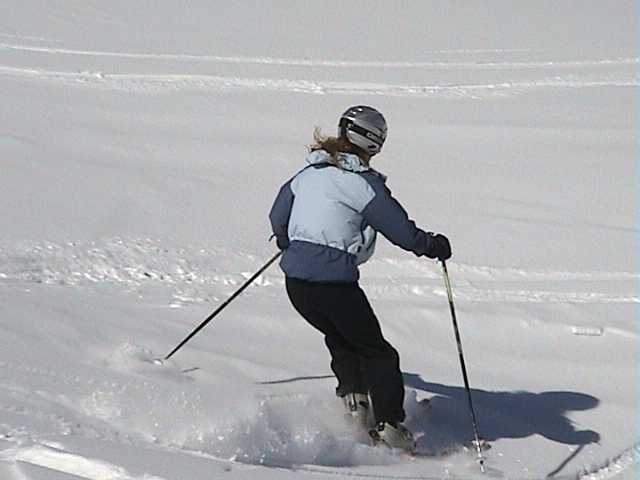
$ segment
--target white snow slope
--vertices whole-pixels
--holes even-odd
[[[486,455],[487,476],[505,478],[636,479],[638,448],[638,262],[637,89],[638,85],[637,4],[631,1],[371,1],[331,2],[4,0],[0,5],[0,480],[348,479],[483,478],[472,452],[463,447],[473,437],[440,266],[381,241],[375,259],[363,268],[361,282],[379,316],[385,335],[399,349],[407,386],[407,422],[428,458],[410,459],[356,442],[343,418],[322,337],[297,316],[287,301],[279,268],[272,267],[164,366],[148,361],[165,354],[275,253],[266,216],[279,186],[300,168],[315,125],[332,134],[339,114],[351,104],[373,104],[388,116],[390,138],[374,166],[389,175],[388,185],[421,227],[448,234],[454,250],[450,271],[480,433],[493,445]],[[419,406],[423,398],[432,399],[429,412]]]

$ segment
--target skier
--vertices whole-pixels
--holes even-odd
[[[394,244],[417,255],[445,260],[451,257],[450,243],[444,235],[424,231],[418,228],[385,185],[386,177],[369,165],[372,157],[380,152],[387,135],[386,120],[380,112],[370,106],[353,106],[345,111],[339,120],[338,137],[323,137],[317,128],[314,133],[314,142],[306,159],[308,165],[281,187],[269,215],[277,245],[283,252],[280,264],[286,278],[286,290],[293,306],[302,317],[325,336],[325,342],[331,354],[331,367],[338,381],[336,392],[354,416],[366,419],[370,399],[376,426],[369,432],[375,440],[394,448],[412,449],[415,445],[412,433],[401,423],[406,418],[403,407],[404,385],[397,351],[383,336],[379,323],[358,281],[359,277],[358,265],[368,260],[373,253],[378,231]]]

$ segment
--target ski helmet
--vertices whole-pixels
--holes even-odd
[[[351,107],[344,112],[341,117],[339,123],[339,136],[358,146],[371,155],[379,153],[387,135],[387,126],[386,121],[382,114],[374,108],[367,106],[360,105]]]

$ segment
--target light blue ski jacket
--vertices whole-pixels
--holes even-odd
[[[419,256],[430,254],[434,246],[433,235],[418,228],[385,185],[386,177],[373,169],[362,165],[358,157],[352,154],[340,154],[338,165],[331,163],[329,154],[322,149],[309,153],[307,160],[308,165],[282,186],[274,202],[269,216],[273,231],[281,246],[289,245],[284,250],[280,265],[287,277],[316,282],[356,282],[359,277],[358,265],[368,260],[374,252],[377,231],[381,233],[394,244]]]

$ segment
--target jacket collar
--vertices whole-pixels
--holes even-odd
[[[338,153],[338,164],[337,166],[345,170],[358,173],[370,170],[370,168],[362,164],[359,157],[357,155],[349,153]],[[315,165],[323,163],[329,163],[334,164],[333,160],[329,154],[329,153],[324,150],[317,150],[310,153],[307,157],[306,161],[311,165]]]

